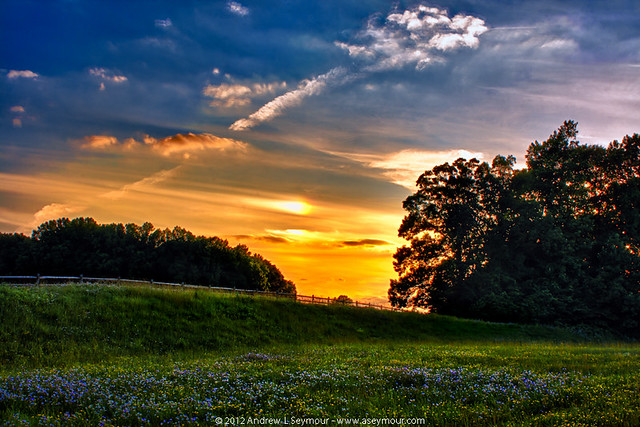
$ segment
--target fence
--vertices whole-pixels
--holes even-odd
[[[395,311],[402,311],[393,307],[365,302],[338,299],[329,297],[325,297],[300,295],[292,293],[284,293],[268,291],[239,289],[227,287],[204,286],[164,282],[116,278],[99,278],[79,276],[0,276],[0,283],[6,284],[30,286],[31,285],[39,285],[73,283],[87,283],[123,285],[148,285],[161,287],[186,288],[201,290],[208,290],[218,292],[227,292],[251,295],[258,295],[292,299],[299,302],[308,304],[331,305],[347,305],[356,307],[371,308],[382,310]]]

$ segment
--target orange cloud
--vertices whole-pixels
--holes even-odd
[[[82,146],[82,148],[88,148],[101,149],[118,144],[118,139],[112,136],[102,135],[94,135],[90,136],[86,136],[84,139],[85,143]]]
[[[33,221],[28,228],[34,229],[46,221],[63,217],[68,217],[78,213],[85,209],[84,207],[70,204],[53,203],[43,207],[33,215]]]
[[[158,140],[147,138],[145,143],[149,145],[157,152],[164,156],[170,156],[174,154],[187,154],[199,151],[209,150],[228,151],[246,151],[248,144],[244,142],[228,138],[218,137],[214,135],[206,133],[198,134],[189,133],[187,134],[178,134]]]
[[[175,155],[181,155],[185,158],[189,158],[194,153],[208,150],[225,151],[247,151],[248,144],[238,140],[220,137],[207,133],[196,134],[192,133],[178,134],[159,139],[146,135],[142,137],[142,141],[138,141],[133,138],[128,138],[123,141],[119,141],[116,137],[104,135],[95,135],[84,137],[84,143],[80,146],[85,149],[94,149],[98,150],[111,149],[130,150],[147,148],[158,154],[167,157]]]

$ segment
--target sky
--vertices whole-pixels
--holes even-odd
[[[243,244],[275,263],[301,294],[324,296],[346,295],[359,300],[385,302],[390,279],[395,278],[392,255],[403,242],[396,234],[403,217],[402,201],[413,192],[418,175],[433,166],[462,157],[489,161],[498,154],[516,156],[521,167],[530,142],[544,140],[566,120],[577,120],[581,143],[603,144],[640,131],[640,3],[636,0],[579,1],[455,0],[436,3],[374,0],[110,1],[92,0],[0,1],[0,232],[28,234],[41,223],[56,218],[94,217],[99,223],[152,223],[158,228],[180,226],[200,235],[225,237],[232,245]]]

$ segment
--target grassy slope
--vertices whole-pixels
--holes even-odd
[[[0,367],[6,368],[68,365],[80,362],[97,362],[121,356],[211,352],[226,352],[238,350],[264,348],[269,346],[371,341],[439,341],[460,340],[519,341],[573,341],[579,338],[565,330],[545,327],[508,324],[496,324],[458,319],[444,316],[399,313],[339,306],[318,306],[304,305],[287,300],[219,294],[207,291],[173,290],[142,287],[80,286],[18,287],[0,286]]]

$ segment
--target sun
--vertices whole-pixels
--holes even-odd
[[[284,201],[280,202],[276,202],[277,208],[283,211],[299,215],[307,215],[312,211],[312,206],[306,202],[298,201]]]

